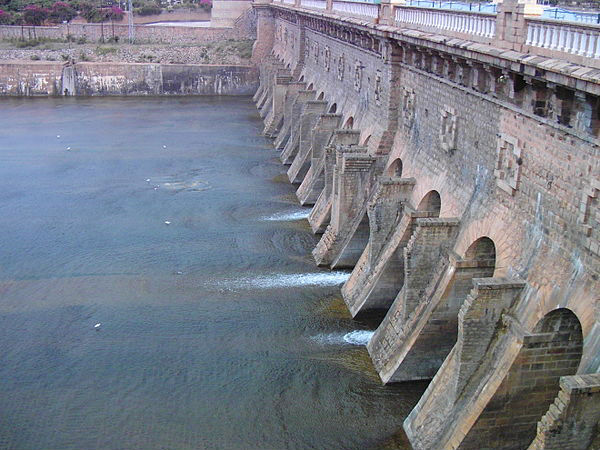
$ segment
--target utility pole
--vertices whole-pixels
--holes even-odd
[[[128,0],[128,11],[129,9],[128,18],[128,22],[129,40],[129,44],[133,44],[135,37],[135,30],[133,24],[133,13],[132,0]]]

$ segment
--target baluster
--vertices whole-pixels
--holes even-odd
[[[565,50],[569,53],[572,53],[574,48],[575,42],[575,34],[573,29],[569,28],[568,30],[567,45]]]
[[[557,49],[560,51],[564,51],[565,49],[566,43],[567,31],[564,26],[560,26],[559,29],[559,44]]]
[[[554,26],[552,29],[552,37],[550,47],[552,49],[557,49],[559,44],[559,35],[560,27]]]
[[[585,55],[587,51],[588,40],[589,36],[587,31],[583,30],[579,30],[578,34],[579,36],[579,43],[577,55]]]
[[[599,33],[595,33],[595,44],[593,47],[592,54],[589,56],[596,58],[600,58],[600,35]]]
[[[544,27],[544,36],[543,45],[541,45],[545,48],[550,48],[550,44],[552,33],[552,26],[545,24]]]

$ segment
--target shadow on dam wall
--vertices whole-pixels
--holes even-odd
[[[0,64],[0,96],[49,96],[76,95],[80,96],[137,95],[248,95],[255,93],[258,83],[258,76],[255,68],[248,66],[139,63],[109,63],[87,62],[68,64],[57,62],[33,61],[5,61]]]

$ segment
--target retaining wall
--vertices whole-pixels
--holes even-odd
[[[0,61],[0,96],[49,96],[70,95],[91,96],[114,95],[250,95],[256,90],[257,76],[254,68],[246,66],[132,63],[97,63],[91,62],[68,65],[59,62],[27,61]]]

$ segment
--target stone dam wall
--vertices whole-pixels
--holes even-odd
[[[177,64],[127,63],[97,63],[87,62],[72,64],[36,61],[0,61],[0,96],[50,96],[73,95],[82,96],[135,95],[252,95],[257,89],[257,71],[249,66],[233,66]]]
[[[486,44],[349,16],[326,8],[329,2],[311,2],[254,4],[258,21],[254,60],[259,61],[260,85],[254,98],[264,123],[264,134],[273,138],[300,204],[312,207],[308,220],[313,231],[321,236],[312,254],[317,265],[353,270],[340,292],[353,317],[379,311],[382,319],[367,349],[383,383],[433,380],[403,425],[414,450],[494,450],[536,449],[589,450],[599,448],[600,372],[600,72],[591,67],[502,48],[500,40]],[[520,11],[518,2],[504,1],[496,35],[506,37],[515,26],[508,18]]]

